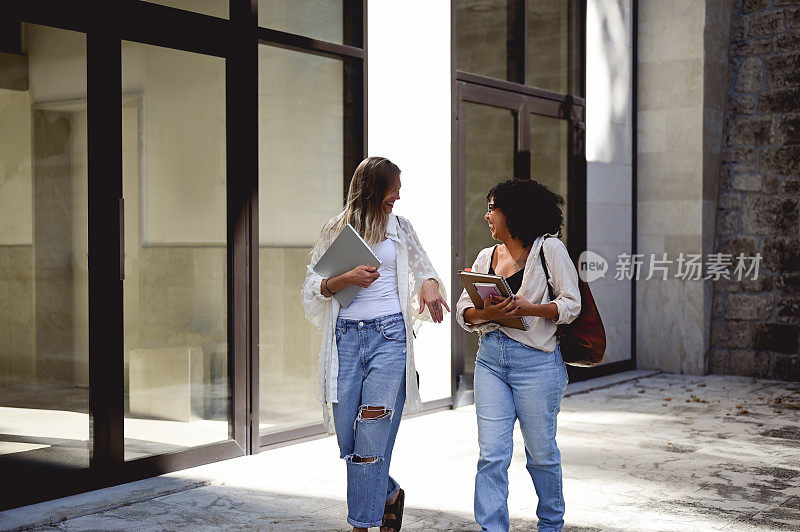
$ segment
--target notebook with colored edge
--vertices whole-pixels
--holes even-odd
[[[467,271],[461,271],[457,274],[471,299],[474,306],[479,309],[483,309],[485,298],[481,295],[488,295],[492,293],[499,293],[501,297],[505,298],[514,295],[504,277],[498,275],[484,274]],[[515,317],[511,318],[505,318],[494,322],[506,327],[522,330],[528,330],[529,326],[526,318]]]
[[[347,224],[316,264],[313,266],[313,270],[318,274],[326,278],[333,278],[362,265],[380,267],[382,263],[375,254],[370,247],[351,225]],[[336,292],[334,296],[343,308],[347,308],[362,288],[357,285],[352,285]]]

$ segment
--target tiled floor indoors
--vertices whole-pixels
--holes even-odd
[[[559,443],[563,456],[567,531],[677,531],[800,530],[800,384],[721,376],[705,377],[657,374],[582,393],[574,393],[564,399],[559,420]],[[121,530],[142,531],[187,530],[347,531],[346,514],[344,466],[333,438],[323,438],[137,483],[87,494],[72,499],[0,513],[0,529],[18,529],[44,510],[49,524],[39,519],[39,530]],[[472,518],[473,483],[477,451],[474,407],[467,407],[404,420],[400,429],[391,471],[408,493],[403,530],[479,531]],[[524,448],[518,431],[510,477],[512,531],[536,530],[536,496],[524,465]],[[163,495],[163,482],[175,482],[174,493]]]

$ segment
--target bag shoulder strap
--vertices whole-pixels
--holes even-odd
[[[396,216],[397,224],[400,230],[401,230],[406,233],[408,233],[407,232],[401,221],[401,217],[400,216]]]
[[[544,252],[544,241],[548,237],[544,236],[540,248],[540,256],[542,265],[545,275],[550,301],[555,300],[553,288],[550,283],[550,277],[548,269],[546,264],[546,260]]]

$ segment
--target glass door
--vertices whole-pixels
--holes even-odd
[[[462,100],[459,107],[459,137],[461,149],[460,169],[462,189],[458,199],[463,220],[457,227],[459,262],[453,261],[458,270],[470,267],[480,250],[494,244],[484,217],[487,203],[486,198],[488,192],[494,184],[514,176],[515,146],[517,124],[519,115],[517,110]],[[459,392],[463,393],[473,389],[475,361],[478,345],[478,335],[466,333],[458,327],[462,334],[457,333],[454,351],[461,354],[460,370],[457,382]],[[457,297],[461,292],[460,280],[459,287],[452,293]],[[460,404],[462,397],[457,397],[456,405]]]
[[[364,36],[366,25],[366,1],[318,0],[303,2],[258,0],[258,47],[254,65],[257,81],[257,130],[258,176],[257,239],[251,243],[257,252],[258,270],[254,274],[258,345],[252,379],[254,422],[253,430],[261,447],[324,432],[322,410],[318,399],[321,332],[307,320],[299,297],[311,251],[325,222],[341,211],[352,174],[365,155],[366,82]]]
[[[526,94],[458,82],[458,177],[454,195],[454,265],[459,269],[471,267],[480,250],[498,243],[491,238],[485,218],[488,191],[496,184],[513,177],[537,180],[566,199],[565,220],[561,238],[567,244],[568,227],[573,223],[570,213],[577,208],[574,201],[580,201],[579,195],[573,192],[569,182],[571,165],[576,164],[569,142],[570,121],[565,117],[570,116],[564,103]],[[454,321],[454,351],[456,372],[455,395],[455,405],[470,403],[472,399],[475,360],[478,346],[478,335],[465,333]],[[456,279],[453,290],[454,299],[458,298],[463,288]],[[569,237],[573,246],[581,234],[579,230],[576,236]]]
[[[0,510],[34,492],[33,479],[70,473],[85,474],[91,460],[89,400],[88,219],[86,72],[86,34],[23,22],[17,35],[5,36],[20,47],[13,53],[5,53],[0,84],[0,245],[0,449],[0,469],[5,479],[19,479],[0,503]],[[47,486],[39,486],[38,492],[47,492]]]
[[[184,450],[229,439],[230,390],[229,385],[226,206],[226,88],[224,58],[132,42],[122,41],[122,178],[124,229],[123,309],[124,321],[124,427],[126,460]]]
[[[253,332],[252,275],[258,260],[250,253],[257,185],[257,79],[255,75],[257,27],[247,2],[120,2],[115,24],[105,24],[99,3],[34,0],[2,4],[4,28],[0,84],[0,356],[0,470],[16,484],[0,503],[2,510],[254,452],[252,424],[250,368],[257,331]]]
[[[341,211],[343,202],[344,112],[344,60],[262,44],[259,48],[259,252],[259,429],[261,434],[276,437],[279,433],[317,426],[308,430],[318,430],[322,417],[318,394],[318,356],[322,334],[305,317],[299,295],[312,248],[324,223]]]

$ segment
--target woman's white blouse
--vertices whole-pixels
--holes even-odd
[[[467,309],[475,307],[465,289],[457,303],[456,320],[466,331],[483,333],[499,329],[513,339],[528,346],[548,352],[554,351],[558,341],[555,335],[558,325],[572,322],[580,314],[581,302],[577,272],[564,244],[559,238],[544,238],[540,236],[534,241],[524,269],[522,284],[517,294],[533,304],[544,304],[550,302],[547,284],[539,253],[543,240],[546,259],[555,298],[552,302],[558,307],[558,320],[539,317],[525,317],[529,326],[527,331],[505,327],[489,322],[473,325],[465,321],[464,314]],[[481,250],[473,265],[472,271],[478,273],[488,273],[491,261],[493,246]]]
[[[422,408],[416,375],[413,351],[413,336],[423,321],[432,321],[429,310],[419,313],[419,296],[423,283],[431,277],[438,282],[441,295],[447,301],[444,284],[434,269],[411,224],[407,219],[391,214],[387,225],[386,237],[396,242],[396,254],[398,293],[406,330],[406,395],[405,412],[415,412]],[[312,252],[301,294],[306,317],[313,325],[322,330],[322,338],[319,356],[319,389],[318,398],[323,405],[323,417],[327,431],[333,435],[332,404],[337,402],[338,369],[338,353],[335,338],[335,327],[340,307],[336,298],[326,298],[320,293],[322,278],[312,269],[337,236],[333,231],[323,231]]]
[[[378,317],[401,313],[397,277],[396,242],[389,238],[371,248],[381,262],[378,271],[380,277],[373,282],[369,287],[360,289],[355,297],[347,308],[341,308],[337,317],[352,320],[370,320]]]

